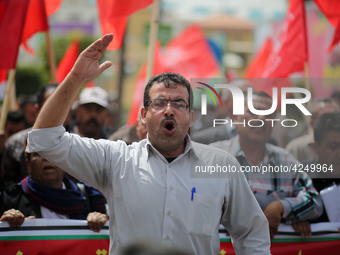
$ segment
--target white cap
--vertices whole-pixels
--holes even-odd
[[[108,108],[109,104],[109,100],[108,93],[103,89],[99,87],[91,87],[87,88],[84,88],[80,94],[78,103],[78,107],[80,105],[91,103],[94,103],[99,105],[105,108]]]

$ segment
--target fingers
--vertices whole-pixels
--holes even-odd
[[[102,53],[104,52],[113,39],[113,35],[112,33],[110,34],[106,34],[101,38],[102,42]]]
[[[275,238],[274,237],[277,233],[278,235],[278,228],[276,227],[270,226],[269,228],[270,232],[270,236],[271,240]]]
[[[6,221],[9,223],[10,227],[17,227],[21,226],[25,219],[24,215],[18,210],[12,209],[9,210],[3,213],[2,218],[1,216],[0,221]]]
[[[36,217],[34,216],[29,216],[24,219],[36,219]]]
[[[102,37],[94,42],[82,52],[82,54],[88,57],[94,57],[99,60],[99,59],[106,49],[112,40],[113,38],[113,34],[107,34]]]
[[[108,216],[105,214],[104,214],[97,212],[92,212],[88,214],[87,219],[89,228],[95,232],[99,232],[104,225],[108,220]]]
[[[99,68],[100,71],[99,72],[101,73],[107,69],[112,66],[112,62],[110,61],[106,61],[100,65]]]
[[[273,229],[269,229],[270,233],[270,239],[273,240],[274,238],[274,234],[272,230]]]
[[[309,222],[307,221],[303,221],[305,222],[301,222],[293,223],[292,225],[293,229],[303,237],[305,237],[306,238],[311,236],[311,227]]]
[[[99,61],[105,51],[113,38],[113,34],[107,34],[102,37],[94,42],[83,51],[79,56],[68,77],[72,77],[73,81],[78,84],[82,84],[88,80],[92,80],[99,75],[113,64],[109,60],[99,65]]]

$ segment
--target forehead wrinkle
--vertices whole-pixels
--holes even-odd
[[[162,91],[156,91],[151,88],[150,92],[152,91],[152,94],[156,97],[152,98],[150,98],[151,100],[163,98],[165,99],[172,100],[180,99],[185,101],[186,103],[187,101],[183,96],[183,92],[182,92],[175,90],[168,91],[168,89],[175,89],[166,87],[163,83],[158,83],[154,85],[157,85],[160,89],[160,87],[164,87],[166,89]],[[186,88],[187,87],[183,86],[183,89],[187,92]],[[151,93],[150,93],[150,97],[151,97]],[[156,88],[155,88],[156,90],[158,89]],[[189,96],[188,97],[189,99]]]

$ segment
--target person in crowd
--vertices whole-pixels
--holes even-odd
[[[18,110],[20,111],[9,111],[7,114],[4,133],[5,133],[5,140],[6,140],[11,136],[20,131],[26,128],[26,122],[25,117],[22,111]]]
[[[5,124],[5,128],[3,132],[1,130],[0,135],[0,165],[1,165],[4,148],[6,142],[9,137],[18,132],[26,128],[26,122],[24,114],[20,111],[8,111],[7,116]]]
[[[127,126],[123,127],[112,134],[109,138],[109,140],[115,141],[119,140],[123,140],[124,141],[128,144],[133,144],[131,143],[136,142],[146,138],[147,130],[146,131],[146,126],[142,121],[141,114],[138,115],[137,123],[131,126]]]
[[[231,92],[227,89],[223,88],[225,89],[221,89],[220,96],[223,105],[218,105],[216,109],[216,119],[225,119],[229,122],[225,125],[218,125],[214,128],[212,124],[207,128],[191,133],[192,140],[200,143],[209,144],[217,141],[229,139],[236,136],[237,132],[235,128],[231,127],[229,123],[232,119],[234,121],[236,116],[233,113],[233,98]],[[248,88],[253,86],[247,79],[242,79],[232,80],[231,85],[235,86],[242,90],[243,93],[246,93]]]
[[[248,169],[256,169],[252,166],[257,166],[258,171],[249,171],[245,173],[250,187],[253,192],[269,223],[269,227],[271,238],[278,233],[278,227],[281,222],[289,224],[298,222],[302,222],[319,217],[322,213],[322,204],[320,196],[313,186],[312,181],[306,173],[300,173],[297,171],[286,172],[280,171],[264,172],[260,171],[266,166],[277,167],[281,168],[285,166],[298,166],[299,162],[285,150],[281,148],[268,143],[272,130],[272,122],[265,119],[275,119],[275,112],[269,115],[263,116],[259,116],[252,113],[248,108],[247,102],[245,105],[245,115],[238,115],[236,128],[238,132],[238,136],[230,140],[220,141],[210,145],[222,149],[234,155],[241,165]],[[270,96],[264,92],[254,91],[252,99],[254,108],[258,110],[268,110],[272,105],[272,100]],[[300,234],[303,236],[310,236],[310,228]],[[248,125],[249,120],[258,120],[250,125]]]
[[[318,169],[323,167],[323,171],[315,171],[315,174],[312,175],[313,179],[313,184],[319,192],[324,189],[334,184],[340,185],[340,112],[333,113],[326,113],[321,115],[316,121],[314,125],[314,139],[313,148],[316,152],[317,158],[316,160],[306,163],[310,169],[314,168]],[[325,210],[321,217],[316,220],[318,222],[325,222],[329,221],[326,211]]]
[[[26,121],[26,128],[31,127],[32,127],[36,119],[38,113],[36,103],[36,97],[33,95],[24,95],[26,96],[22,96],[19,102],[19,107],[20,109],[23,113],[25,117]]]
[[[298,160],[303,163],[306,162],[316,160],[316,156],[315,152],[312,147],[313,142],[314,144],[313,131],[313,127],[316,121],[321,114],[329,112],[339,112],[340,108],[334,100],[330,98],[321,98],[313,101],[312,105],[310,110],[312,114],[309,127],[305,134],[301,136],[294,139],[287,144],[286,149]]]
[[[97,139],[103,138],[104,139],[108,139],[109,135],[105,130],[104,124],[107,117],[107,109],[109,106],[109,100],[108,93],[103,89],[99,87],[87,87],[89,88],[84,88],[80,94],[79,99],[76,103],[75,116],[76,120],[76,124],[70,132],[78,134],[81,136],[86,137]]]
[[[334,90],[336,91],[333,91],[330,97],[337,103],[340,108],[340,91],[338,90]]]
[[[76,183],[64,176],[64,171],[52,163],[43,158],[38,153],[25,153],[29,175],[19,182],[21,183],[11,185],[4,190],[1,195],[2,216],[0,221],[8,221],[10,226],[17,227],[21,225],[26,217],[35,218],[83,219],[87,219],[90,229],[98,232],[108,220],[105,210],[105,199],[100,192],[83,183]]]
[[[24,147],[25,141],[27,137],[27,133],[32,129],[30,128],[21,131],[15,134],[8,139],[5,144],[3,152],[3,159],[1,163],[0,174],[0,190],[4,189],[8,185],[19,182],[28,175],[28,172],[24,156]],[[42,87],[37,91],[36,98],[36,108],[38,113],[48,97],[53,93],[57,86],[57,84],[49,84],[49,85]]]
[[[239,172],[222,178],[190,178],[191,170],[196,165],[232,165],[239,170],[240,166],[235,159],[223,151],[190,141],[188,131],[195,117],[192,109],[193,95],[190,84],[182,75],[170,73],[161,74],[151,78],[145,88],[143,106],[141,110],[142,120],[148,132],[146,139],[128,146],[124,141],[95,140],[67,133],[62,125],[74,99],[85,82],[94,78],[113,64],[109,60],[99,65],[99,60],[113,38],[113,34],[107,34],[93,43],[81,53],[72,70],[43,107],[28,138],[27,153],[37,152],[43,157],[54,163],[69,173],[102,191],[108,201],[110,222],[110,254],[116,254],[129,243],[146,238],[164,242],[177,248],[187,250],[198,255],[219,254],[219,224],[222,223],[230,232],[236,254],[270,254],[270,241],[267,221],[252,193],[243,174]]]

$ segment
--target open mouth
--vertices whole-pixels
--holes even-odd
[[[165,125],[165,128],[170,131],[173,129],[173,124],[171,123],[169,123]]]
[[[44,167],[43,168],[44,171],[51,170],[55,170],[56,168],[52,166],[48,165]]]
[[[163,127],[166,132],[168,133],[172,133],[175,129],[175,122],[171,120],[167,120],[169,121],[165,121],[163,124]]]

